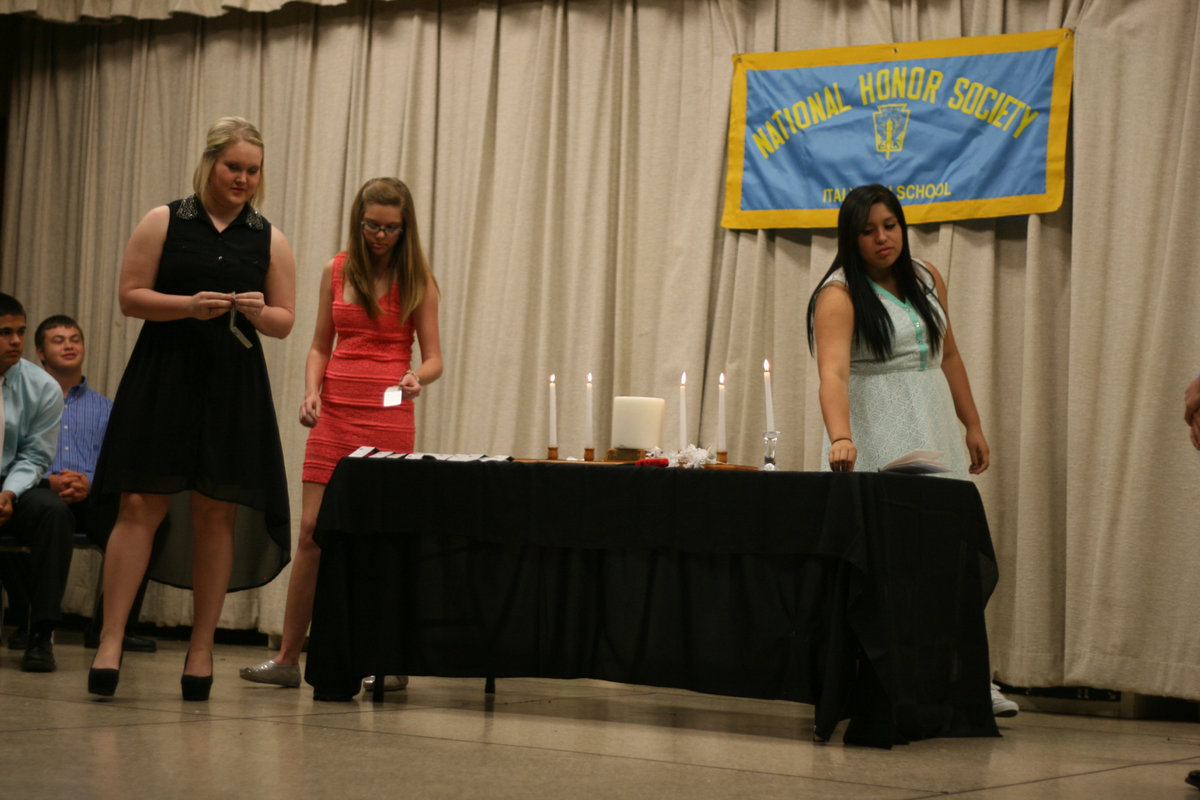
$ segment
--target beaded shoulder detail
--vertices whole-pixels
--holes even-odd
[[[196,219],[199,215],[199,201],[197,196],[194,194],[182,200],[175,213],[176,218],[189,221]],[[257,231],[263,230],[266,224],[266,219],[255,209],[247,204],[242,213],[243,219],[248,228]]]
[[[245,222],[248,227],[256,231],[260,231],[264,229],[265,223],[265,219],[257,210],[248,205],[245,210]]]
[[[198,216],[198,203],[196,195],[193,194],[180,202],[175,214],[177,218],[185,220],[195,220]]]

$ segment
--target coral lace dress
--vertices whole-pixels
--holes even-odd
[[[412,403],[406,398],[399,406],[383,407],[384,392],[390,386],[395,386],[410,366],[414,329],[411,319],[400,322],[401,300],[398,287],[394,286],[380,301],[380,314],[372,320],[361,306],[345,299],[343,266],[347,254],[339,253],[333,261],[331,281],[333,321],[336,335],[336,343],[326,368],[321,390],[321,413],[308,438],[303,465],[302,481],[326,484],[339,460],[363,445],[396,452],[411,452],[414,444],[415,423]]]

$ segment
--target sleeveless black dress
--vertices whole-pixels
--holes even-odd
[[[290,560],[290,518],[284,462],[267,370],[257,330],[239,313],[236,324],[251,345],[247,349],[230,330],[228,312],[211,320],[184,319],[166,322],[145,321],[119,385],[97,467],[91,495],[90,534],[103,546],[116,518],[121,492],[173,494],[169,516],[158,534],[148,570],[150,579],[181,588],[192,588],[193,531],[188,500],[192,491],[237,505],[230,592],[269,583]],[[200,291],[242,292],[262,290],[270,259],[271,225],[248,205],[223,232],[218,232],[196,195],[169,204],[170,220],[154,288],[159,292],[189,296]]]

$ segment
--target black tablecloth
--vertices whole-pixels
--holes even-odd
[[[827,739],[840,719],[850,718],[844,741],[884,746],[926,737],[998,735],[990,704],[988,654],[983,607],[996,582],[996,565],[982,503],[971,482],[898,474],[765,472],[547,463],[458,462],[345,458],[327,486],[315,536],[322,552],[305,676],[319,697],[348,698],[356,694],[362,677],[373,674],[516,677],[590,678],[815,704],[816,735]]]

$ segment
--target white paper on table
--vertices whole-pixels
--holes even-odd
[[[361,458],[372,452],[375,448],[371,446],[362,446],[351,453],[348,457],[355,458]]]
[[[485,454],[448,454],[434,453],[414,452],[400,456],[406,459],[420,460],[421,459],[432,459],[444,461],[511,461],[511,456],[489,456]]]
[[[389,386],[385,391],[383,397],[383,407],[392,407],[401,405],[403,398],[403,390],[398,386]]]
[[[392,455],[392,451],[378,451],[369,456],[369,458],[386,458]]]
[[[916,474],[927,474],[947,472],[951,470],[945,461],[945,453],[941,451],[923,450],[918,449],[909,452],[888,463],[879,470],[883,472],[896,472]]]

